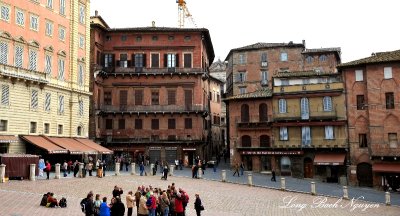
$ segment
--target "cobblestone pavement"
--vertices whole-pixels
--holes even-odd
[[[245,185],[200,179],[193,179],[185,177],[175,176],[168,177],[168,181],[161,180],[159,176],[133,176],[126,174],[119,176],[108,176],[101,178],[96,177],[51,179],[49,180],[39,179],[35,181],[11,181],[0,184],[0,216],[17,216],[40,215],[46,216],[71,215],[82,215],[79,205],[80,200],[86,195],[89,190],[110,198],[113,187],[117,185],[123,188],[125,194],[130,190],[134,190],[139,185],[151,185],[155,187],[167,188],[168,184],[175,182],[177,186],[186,189],[190,196],[190,203],[187,210],[189,216],[195,215],[193,208],[194,194],[199,193],[206,209],[201,215],[208,216],[237,216],[246,215],[250,216],[279,215],[322,215],[326,216],[335,215],[399,215],[400,207],[373,203],[356,200],[351,201],[334,198],[322,197],[301,193],[288,192],[260,187],[250,187]],[[68,207],[64,209],[60,208],[47,208],[39,206],[42,194],[49,191],[54,192],[58,198],[67,197]],[[125,200],[124,194],[121,199]]]

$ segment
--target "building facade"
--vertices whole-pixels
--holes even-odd
[[[119,155],[131,158],[135,161],[140,161],[142,156],[149,156],[151,162],[159,161],[172,163],[177,159],[182,159],[186,165],[191,164],[196,156],[205,157],[211,139],[210,92],[209,66],[215,57],[209,31],[205,29],[169,28],[152,26],[147,27],[111,29],[97,13],[91,18],[92,70],[93,78],[93,91],[91,121],[95,126],[91,132],[92,136]]]
[[[399,161],[400,149],[398,142],[400,112],[399,107],[400,50],[388,52],[373,53],[372,56],[339,65],[339,69],[342,73],[346,90],[346,98],[351,164],[349,171],[349,180],[352,185],[367,186],[372,186],[385,189],[390,188],[396,191],[400,186],[400,165]]]
[[[208,149],[206,156],[206,158],[212,159],[216,159],[217,154],[223,151],[224,147],[225,137],[224,138],[225,128],[222,122],[225,118],[222,111],[222,98],[221,91],[223,87],[223,82],[215,77],[211,74],[209,78],[209,82],[210,90],[209,94],[210,98],[209,97],[210,103],[210,112],[211,134],[211,139],[210,146],[206,149]]]
[[[17,135],[28,135],[37,136],[42,135],[60,137],[88,137],[89,89],[89,43],[90,39],[89,28],[89,13],[90,1],[86,0],[56,1],[36,0],[24,1],[0,0],[1,12],[0,25],[0,153],[18,153],[35,152],[34,147],[25,143]]]
[[[332,116],[325,120],[325,125],[320,123],[314,125],[310,119],[305,119],[301,124],[301,98],[311,97],[308,105],[309,111],[322,113],[323,100],[324,96],[336,96],[331,99],[331,103],[341,103],[343,87],[336,75],[329,76],[336,72],[336,67],[340,62],[340,48],[306,49],[304,40],[303,43],[259,43],[231,50],[226,59],[228,63],[227,70],[227,80],[226,101],[229,112],[229,131],[230,153],[232,163],[244,162],[246,169],[259,172],[275,170],[280,174],[301,177],[313,177],[317,166],[314,162],[316,156],[315,151],[309,155],[303,150],[302,141],[301,127],[306,126],[313,131],[314,144],[328,150],[331,146],[341,152],[346,148],[333,143],[344,138],[345,119],[344,110],[340,115],[341,120],[340,127],[329,127],[338,133],[338,140],[325,144],[324,135],[324,125],[333,126],[337,124],[332,122],[337,120],[336,111],[329,111]],[[290,134],[286,129],[286,136],[293,143],[283,142],[288,140],[280,140],[280,127],[290,129]],[[287,99],[286,112],[279,113],[279,99]],[[334,88],[326,88],[326,85],[330,86],[329,82],[335,82]],[[305,172],[304,161],[310,171]],[[282,115],[290,115],[288,111],[290,111],[292,119]],[[324,168],[322,168],[317,173],[322,173]],[[345,164],[343,159],[341,165]]]

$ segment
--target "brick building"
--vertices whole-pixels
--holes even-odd
[[[0,5],[1,11],[0,24],[0,153],[34,153],[41,154],[50,152],[49,147],[43,146],[47,136],[58,137],[77,137],[84,138],[88,136],[89,93],[89,15],[90,1],[83,0],[59,1],[33,0],[27,1],[1,0]],[[28,135],[31,139],[25,142],[22,135]],[[63,153],[71,149],[60,148]],[[48,142],[51,146],[55,147],[53,142]],[[78,148],[83,144],[76,143]]]
[[[226,59],[228,63],[227,70],[227,82],[226,99],[229,115],[229,136],[231,163],[243,161],[247,170],[270,172],[273,168],[280,173],[304,178],[304,162],[307,157],[307,169],[311,169],[305,177],[314,176],[314,159],[316,155],[314,151],[309,155],[305,154],[301,141],[300,126],[314,126],[311,119],[301,119],[300,110],[300,100],[304,97],[312,97],[309,109],[311,116],[323,106],[323,97],[332,95],[336,96],[329,102],[340,103],[343,98],[340,93],[332,93],[343,91],[343,87],[335,74],[337,65],[340,61],[340,48],[306,49],[304,40],[303,43],[259,43],[231,50]],[[322,148],[340,148],[339,152],[344,152],[345,146],[333,144],[327,146],[323,141],[323,124],[315,124],[317,133],[313,137],[315,146],[321,145]],[[292,119],[279,115],[279,100],[287,98],[290,107],[285,110],[292,112]],[[289,142],[280,142],[280,127],[285,127],[294,133],[286,133]],[[331,111],[331,117],[325,121],[329,121],[331,126],[338,116]],[[341,123],[339,139],[343,139],[345,123]],[[326,84],[331,81],[338,82],[333,85],[334,89],[326,89]],[[341,120],[345,119],[344,109],[340,115]],[[282,112],[281,115],[289,115],[289,112]],[[344,164],[344,156],[341,164]]]
[[[399,89],[400,67],[400,50],[395,51],[375,53],[368,57],[339,65],[339,69],[343,75],[346,91],[346,98],[351,164],[349,172],[349,179],[351,184],[362,186],[372,186],[381,188],[385,185],[389,185],[393,189],[398,189],[400,186],[400,164],[399,160],[400,154],[400,150],[398,142],[400,110],[399,107],[399,99],[400,93]]]
[[[141,155],[149,155],[152,163],[157,160],[172,163],[176,159],[182,159],[187,164],[191,164],[195,156],[208,157],[206,148],[211,139],[210,104],[209,97],[210,91],[209,66],[215,57],[209,31],[203,28],[178,28],[156,27],[154,23],[151,27],[125,28],[111,29],[97,13],[91,20],[91,58],[93,79],[93,91],[91,121],[92,128],[91,135],[97,140],[115,151],[117,155],[129,157],[137,161]]]

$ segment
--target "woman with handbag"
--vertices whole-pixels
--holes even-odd
[[[194,207],[196,211],[196,215],[199,216],[201,216],[201,211],[205,210],[204,209],[204,205],[203,207],[201,200],[199,196],[199,194],[195,194],[196,200],[195,198]]]

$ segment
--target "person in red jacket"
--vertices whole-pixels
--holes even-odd
[[[179,191],[176,195],[175,202],[175,210],[176,216],[184,216],[183,199],[183,198],[180,192]]]
[[[46,164],[46,166],[45,171],[46,169],[47,180],[49,180],[49,174],[51,169],[51,165],[47,159]]]

